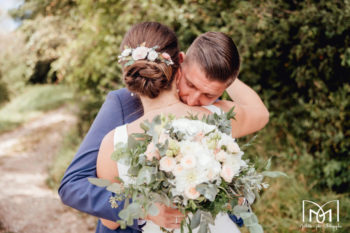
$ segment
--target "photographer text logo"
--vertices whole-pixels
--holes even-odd
[[[303,223],[301,227],[304,228],[331,228],[335,230],[342,227],[339,224],[339,200],[333,200],[321,205],[315,202],[307,200],[302,200],[302,219]],[[333,225],[334,222],[338,225]]]

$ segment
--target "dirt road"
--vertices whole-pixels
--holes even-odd
[[[49,189],[46,185],[45,181],[48,175],[48,168],[64,136],[76,122],[76,118],[63,108],[49,112],[13,131],[0,135],[0,233],[78,233],[82,232],[87,233],[94,232],[96,219],[90,216],[84,215],[62,204],[56,191]]]

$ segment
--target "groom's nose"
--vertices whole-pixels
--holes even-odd
[[[190,106],[198,106],[200,105],[199,101],[200,95],[201,93],[197,91],[195,92],[190,94],[187,99],[187,104]]]

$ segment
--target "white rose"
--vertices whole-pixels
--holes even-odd
[[[199,184],[204,182],[208,182],[208,178],[207,178],[205,173],[202,171],[195,169],[181,169],[181,167],[174,173],[175,177],[175,182],[176,190],[179,192],[184,192],[185,189],[189,187],[194,187]]]
[[[189,187],[185,189],[185,196],[190,199],[197,199],[200,195],[200,194],[196,189],[195,187]]]
[[[121,56],[124,57],[129,56],[131,53],[131,49],[126,49],[122,51]]]
[[[177,164],[174,169],[173,172],[174,175],[176,176],[182,172],[184,168],[179,164]]]
[[[231,142],[227,145],[228,150],[232,153],[235,153],[236,154],[240,152],[240,149],[237,143],[233,141]]]
[[[147,58],[147,59],[151,61],[155,61],[158,56],[158,53],[155,51],[153,50],[149,52]]]
[[[235,141],[235,139],[228,135],[224,134],[222,134],[222,138],[219,140],[218,145],[220,149],[223,146],[225,146],[229,152],[233,153],[235,154],[240,152],[240,149],[238,145]]]
[[[225,162],[228,156],[226,152],[222,150],[220,150],[216,155],[215,157],[217,161],[224,162]]]
[[[182,119],[173,120],[172,125],[174,128],[174,132],[180,132],[185,133],[185,139],[194,137],[200,132],[204,133],[205,134],[215,129],[217,127],[213,125],[209,125],[199,120],[191,120],[182,118]]]
[[[161,157],[159,164],[160,162],[160,167],[159,169],[164,171],[169,172],[173,171],[176,165],[176,162],[174,158],[166,156],[165,155],[162,159]]]
[[[142,46],[141,47],[137,47],[132,53],[132,58],[135,60],[145,59],[149,50],[149,48]]]
[[[187,169],[194,168],[196,165],[196,161],[195,157],[190,155],[188,155],[184,156],[181,160],[181,162],[180,162],[183,168]]]

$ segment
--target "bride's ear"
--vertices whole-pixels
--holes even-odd
[[[179,62],[180,64],[184,62],[185,56],[186,56],[184,52],[180,52],[179,55]]]

